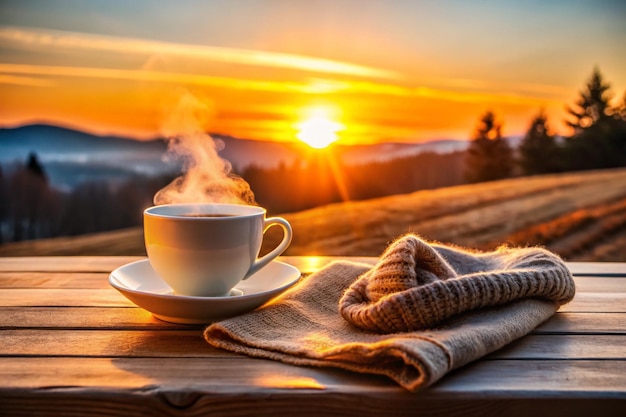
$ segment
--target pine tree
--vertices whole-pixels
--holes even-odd
[[[524,174],[530,175],[559,172],[561,169],[561,160],[560,149],[553,134],[550,134],[547,122],[547,116],[542,109],[537,116],[533,119],[527,132],[519,147],[519,162]]]
[[[580,96],[576,101],[574,107],[568,107],[567,111],[572,116],[572,120],[567,120],[566,123],[574,129],[575,135],[584,130],[592,127],[601,121],[610,117],[610,104],[611,96],[609,92],[610,84],[605,82],[599,69],[596,66],[584,90],[580,91]]]
[[[621,115],[622,110],[619,106],[615,108],[610,106],[611,95],[609,91],[610,85],[604,79],[598,68],[595,68],[587,84],[575,104],[575,108],[569,108],[568,112],[574,119],[566,121],[574,130],[574,134],[566,141],[567,161],[568,169],[596,169],[626,166],[626,121]]]
[[[617,120],[620,120],[626,122],[626,91],[625,91],[620,102],[616,107],[612,113],[613,118]]]
[[[607,130],[608,132],[605,140],[610,153],[604,162],[605,166],[610,167],[621,167],[626,166],[626,93],[625,91],[621,101],[613,108],[609,110],[611,117],[610,121],[607,122],[608,126]]]
[[[0,245],[5,241],[5,230],[8,229],[5,225],[8,223],[8,219],[10,212],[10,196],[8,188],[7,180],[2,167],[0,164]]]
[[[47,175],[37,156],[37,153],[31,152],[28,156],[27,162],[26,163],[26,167],[27,171],[35,177],[47,183],[48,181]]]
[[[506,178],[511,176],[513,167],[513,152],[506,140],[502,137],[501,132],[502,125],[497,122],[493,112],[487,111],[482,117],[467,151],[466,160],[466,179],[470,182],[478,182],[496,180]]]

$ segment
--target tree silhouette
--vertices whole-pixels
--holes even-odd
[[[506,178],[511,176],[513,167],[513,151],[501,134],[502,125],[497,122],[493,112],[487,111],[482,117],[467,151],[466,160],[466,180],[469,182],[478,182],[496,180]]]
[[[626,92],[625,92],[620,103],[615,108],[611,108],[608,110],[611,117],[607,122],[606,135],[605,139],[609,153],[606,157],[604,164],[607,167],[619,167],[626,166]]]
[[[27,159],[26,168],[34,177],[42,179],[46,184],[48,181],[48,179],[44,169],[39,160],[36,153],[30,152]]]
[[[603,77],[598,68],[595,68],[588,82],[575,103],[575,108],[568,108],[569,115],[573,116],[573,120],[567,120],[568,125],[574,129],[574,133],[566,143],[567,158],[568,168],[572,170],[609,168],[622,166],[626,166],[626,119],[622,118],[623,111],[621,107],[612,108],[610,104],[611,95],[609,91],[611,85],[604,81]]]
[[[519,163],[524,174],[531,175],[558,172],[562,170],[561,155],[560,149],[554,136],[549,133],[549,129],[547,123],[547,116],[542,108],[537,116],[533,119],[529,128],[519,147]]]
[[[591,76],[584,89],[580,92],[580,96],[576,101],[574,107],[568,107],[567,111],[573,118],[565,122],[574,129],[574,133],[577,134],[586,129],[590,128],[599,122],[609,117],[609,113],[611,96],[609,92],[610,84],[605,82],[599,68],[595,67]]]
[[[10,212],[10,196],[7,179],[1,166],[0,167],[0,244],[9,239],[5,237],[5,225],[8,221]]]
[[[626,90],[623,95],[621,100],[615,108],[612,113],[613,118],[619,120],[626,122]]]
[[[17,241],[42,237],[50,229],[50,224],[46,221],[53,207],[53,192],[49,187],[46,174],[35,153],[30,153],[25,165],[20,165],[10,177],[7,182],[8,193],[10,197],[8,215],[11,228],[9,232],[11,240]]]

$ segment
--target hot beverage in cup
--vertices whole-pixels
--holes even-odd
[[[212,218],[225,217],[229,217],[236,216],[232,214],[214,213],[188,213],[180,215],[184,217],[203,218]]]
[[[237,283],[248,278],[286,250],[291,241],[292,235],[292,228],[285,219],[278,217],[266,218],[266,210],[256,206],[229,204],[206,204],[172,204],[150,207],[144,211],[144,233],[146,249],[151,265],[158,275],[179,295],[196,296],[226,296]],[[283,239],[272,251],[258,258],[264,232],[272,226],[280,226],[283,230]]]

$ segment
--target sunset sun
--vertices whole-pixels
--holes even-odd
[[[306,119],[301,122],[296,126],[298,130],[296,137],[313,148],[320,149],[325,148],[339,139],[337,132],[344,129],[344,125],[333,120],[329,113],[328,109],[322,108],[315,108],[308,113]]]

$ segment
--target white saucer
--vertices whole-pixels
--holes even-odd
[[[259,307],[297,282],[301,275],[298,269],[285,263],[273,261],[246,280],[239,283],[231,292],[231,296],[221,297],[199,297],[175,295],[172,290],[156,273],[147,259],[127,264],[116,269],[109,275],[109,283],[132,302],[150,312],[159,319],[170,322],[189,324],[204,324],[217,320],[245,313]]]

